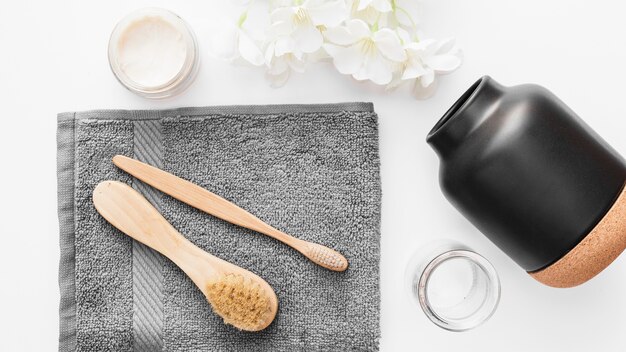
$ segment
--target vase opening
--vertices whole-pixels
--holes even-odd
[[[430,132],[426,138],[429,139],[449,121],[455,116],[457,115],[457,112],[467,105],[467,104],[475,94],[474,94],[482,84],[484,82],[488,80],[488,76],[484,76],[479,79],[449,108],[443,116],[436,124]]]

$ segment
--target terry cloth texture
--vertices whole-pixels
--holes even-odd
[[[377,117],[370,102],[320,105],[287,105],[186,108],[170,110],[104,110],[58,114],[58,183],[61,255],[60,268],[60,351],[377,351],[379,336],[380,185]],[[126,182],[145,195],[183,235],[208,252],[258,274],[274,288],[279,300],[279,310],[275,321],[264,331],[253,333],[240,331],[223,323],[188,277],[170,261],[118,231],[97,213],[91,201],[92,191],[99,182],[111,179]],[[190,207],[139,182],[114,166],[110,159],[117,154],[132,156],[196,183],[246,209],[274,227],[300,238],[326,245],[343,253],[351,264],[344,273],[332,272],[316,265],[291,248],[266,236],[235,226]]]

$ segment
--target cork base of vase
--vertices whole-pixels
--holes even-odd
[[[626,188],[624,188],[616,201],[607,213],[591,232],[575,247],[559,260],[553,264],[541,270],[529,273],[536,280],[546,285],[559,288],[565,288],[577,286],[591,279],[611,264],[626,248]]]

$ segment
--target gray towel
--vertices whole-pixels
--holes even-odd
[[[58,181],[61,255],[60,270],[60,351],[378,351],[379,327],[380,186],[377,117],[370,102],[322,105],[237,106],[145,111],[105,110],[58,114]],[[95,184],[108,179],[125,181],[144,194],[183,235],[208,252],[258,274],[273,287],[279,300],[279,311],[275,321],[266,329],[258,333],[243,332],[224,324],[212,311],[204,296],[182,272],[166,258],[117,231],[96,212],[90,198]],[[280,230],[337,249],[349,259],[350,267],[343,273],[332,272],[317,266],[289,247],[266,236],[230,224],[194,209],[139,182],[115,167],[110,160],[116,154],[132,156],[192,181],[232,201]]]

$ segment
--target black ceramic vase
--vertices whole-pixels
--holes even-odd
[[[548,90],[536,85],[505,87],[486,76],[476,82],[445,114],[428,135],[427,140],[440,157],[440,182],[444,193],[451,203],[492,241],[538,281],[554,287],[571,287],[587,281],[608,266],[626,247],[626,161],[593,131],[572,111]]]

